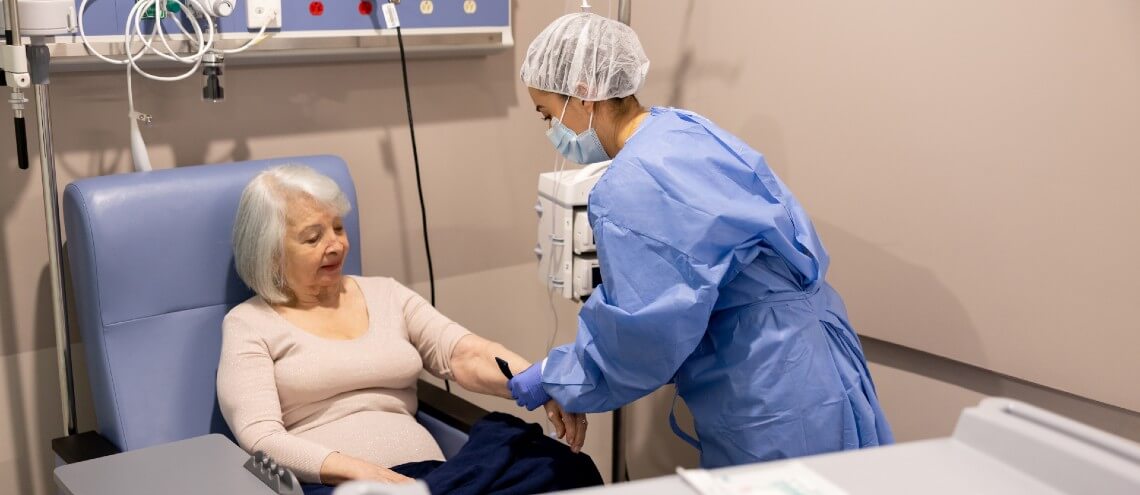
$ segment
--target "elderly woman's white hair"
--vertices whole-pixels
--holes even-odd
[[[236,269],[241,279],[256,293],[270,303],[280,304],[288,302],[292,296],[285,283],[281,263],[287,220],[286,216],[289,202],[307,197],[332,210],[339,216],[347,214],[351,208],[348,200],[335,181],[309,167],[301,165],[281,165],[265,170],[253,178],[243,191],[235,219],[232,240]]]

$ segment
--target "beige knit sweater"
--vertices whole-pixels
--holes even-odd
[[[437,376],[450,376],[450,357],[459,340],[470,332],[440,314],[419,295],[390,278],[354,278],[364,295],[369,318],[368,330],[354,340],[332,340],[316,336],[291,324],[259,297],[255,296],[232,309],[224,319],[222,350],[217,379],[218,398],[223,415],[242,448],[250,452],[262,450],[304,481],[317,482],[322,461],[334,451],[389,467],[409,462],[444,459],[440,450],[428,432],[415,421],[417,376],[425,369]]]

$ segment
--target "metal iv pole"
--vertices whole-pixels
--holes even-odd
[[[49,272],[51,287],[54,334],[55,332],[63,424],[66,434],[71,435],[77,433],[74,387],[62,265],[63,256],[61,234],[48,83],[50,55],[47,46],[33,37],[32,45],[24,45],[20,28],[18,0],[5,1],[7,19],[4,44],[0,59],[3,64],[5,83],[12,91],[8,101],[13,108],[19,169],[29,169],[29,164],[24,107],[28,100],[23,94],[23,88],[34,86],[38,129],[45,225],[48,244]]]
[[[49,72],[50,56],[47,46],[33,42],[29,49],[29,59],[36,103],[46,233],[49,246],[49,269],[51,277],[53,316],[64,423],[66,435],[77,434],[77,421],[70,339],[65,296],[65,282],[62,268],[63,248],[55,163],[50,109]]]

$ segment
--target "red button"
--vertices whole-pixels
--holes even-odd
[[[314,1],[309,4],[309,10],[310,14],[314,16],[318,16],[322,15],[324,10],[324,6],[322,2],[318,1]]]
[[[365,15],[371,15],[373,11],[373,5],[369,0],[363,0],[359,3],[358,8],[360,14]]]

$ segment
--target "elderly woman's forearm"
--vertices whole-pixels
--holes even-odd
[[[511,394],[507,386],[507,379],[497,365],[495,358],[501,358],[509,363],[512,373],[519,373],[530,366],[530,362],[502,345],[475,335],[469,335],[460,340],[453,352],[452,359],[453,374],[456,382],[465,389],[476,392],[510,399]]]

